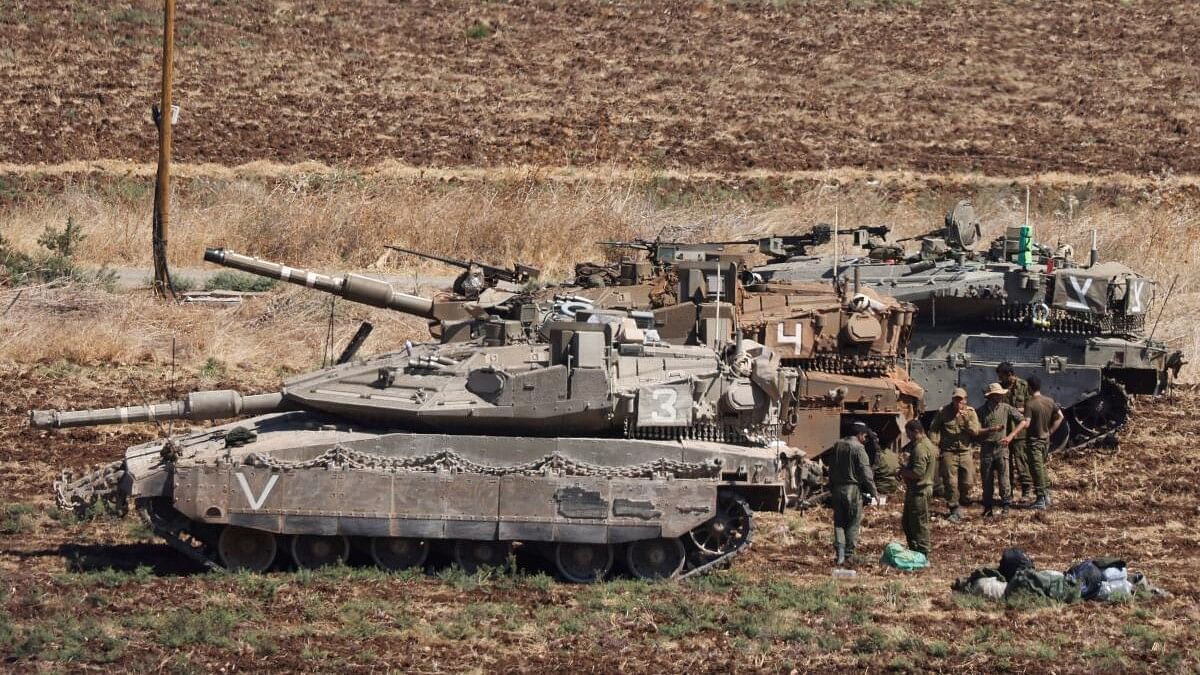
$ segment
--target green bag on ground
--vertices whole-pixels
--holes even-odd
[[[902,545],[896,542],[891,542],[885,548],[880,560],[881,564],[905,571],[912,571],[929,567],[929,562],[927,556],[920,552],[907,549]]]
[[[1006,599],[1021,594],[1045,597],[1057,601],[1067,603],[1077,602],[1082,598],[1078,582],[1073,577],[1066,577],[1061,573],[1053,571],[1038,571],[1031,569],[1022,569],[1017,572],[1010,581],[1004,595]]]

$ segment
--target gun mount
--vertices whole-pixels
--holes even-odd
[[[454,280],[453,289],[455,293],[466,298],[478,298],[483,291],[496,287],[499,282],[503,281],[518,285],[522,285],[538,279],[541,273],[538,268],[516,263],[511,270],[493,266],[473,260],[464,260],[423,252],[417,250],[389,244],[388,249],[453,266],[465,270]]]

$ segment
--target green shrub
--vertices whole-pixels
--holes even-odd
[[[177,647],[196,644],[206,644],[229,648],[234,643],[230,638],[241,618],[237,612],[227,608],[214,607],[198,611],[187,608],[180,609],[149,619],[146,623],[154,632],[154,638],[161,644],[168,647]]]
[[[204,286],[205,290],[212,291],[219,290],[243,292],[264,292],[273,288],[277,283],[276,279],[227,270],[222,270],[208,279]]]
[[[68,218],[66,225],[61,231],[48,226],[37,241],[48,253],[33,256],[14,250],[4,238],[0,236],[0,284],[8,284],[16,286],[34,283],[47,283],[60,280],[95,283],[110,287],[115,284],[116,278],[115,272],[105,269],[91,274],[75,266],[74,257],[80,245],[86,237],[73,218]]]
[[[35,524],[33,507],[26,504],[7,504],[0,507],[0,534],[12,535],[29,533],[33,531]]]
[[[475,21],[466,31],[466,35],[469,39],[476,40],[484,39],[489,37],[492,35],[493,31],[492,27],[485,22],[479,21]]]

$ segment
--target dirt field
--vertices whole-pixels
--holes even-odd
[[[961,526],[935,519],[933,569],[905,575],[870,564],[852,581],[830,579],[827,510],[763,516],[754,547],[732,569],[695,581],[654,585],[621,580],[588,587],[559,584],[542,573],[469,577],[451,572],[393,575],[352,567],[324,573],[202,574],[164,544],[151,539],[135,518],[76,523],[53,511],[47,492],[55,471],[116,457],[124,446],[152,438],[153,428],[43,432],[26,429],[25,410],[35,405],[109,405],[133,388],[153,399],[168,393],[159,369],[38,368],[0,373],[0,480],[7,487],[0,528],[0,655],[5,668],[17,671],[88,670],[250,671],[497,670],[534,671],[695,671],[953,670],[959,672],[1193,672],[1200,667],[1200,600],[1194,487],[1200,479],[1195,441],[1200,428],[1194,414],[1200,393],[1190,388],[1169,401],[1143,402],[1117,456],[1083,455],[1059,458],[1052,463],[1056,507],[1047,513],[1017,512],[1004,521],[983,522],[976,508]],[[950,582],[977,566],[995,563],[1003,546],[1025,547],[1041,568],[1062,569],[1088,555],[1122,556],[1174,597],[1110,605],[1000,606],[950,593]],[[864,550],[873,556],[900,534],[898,502],[866,512]],[[207,383],[200,372],[183,373],[181,387]]]
[[[617,3],[544,0],[512,2],[229,2],[209,0],[179,6],[177,100],[183,110],[176,133],[177,159],[234,164],[256,160],[373,163],[386,158],[417,166],[614,165],[724,169],[901,168],[1010,175],[1061,169],[1081,174],[1200,171],[1196,110],[1200,102],[1200,54],[1194,47],[1200,16],[1189,4],[1158,0],[1041,3],[932,0],[804,0]],[[85,159],[152,159],[155,154],[148,107],[156,97],[161,3],[145,0],[107,4],[6,0],[0,3],[0,162],[33,163]]]

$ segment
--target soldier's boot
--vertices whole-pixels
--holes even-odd
[[[962,519],[961,507],[956,505],[952,508],[948,517],[948,522],[959,523]]]
[[[846,556],[844,546],[836,545],[835,547],[836,559],[835,564],[842,567],[846,562]]]
[[[1029,506],[1030,509],[1035,510],[1045,510],[1049,507],[1049,502],[1047,496],[1042,495]]]
[[[1009,515],[1010,503],[1007,501],[1002,502],[999,517],[1005,517]]]
[[[993,516],[993,508],[991,504],[985,504],[983,508],[982,517],[989,518]]]

